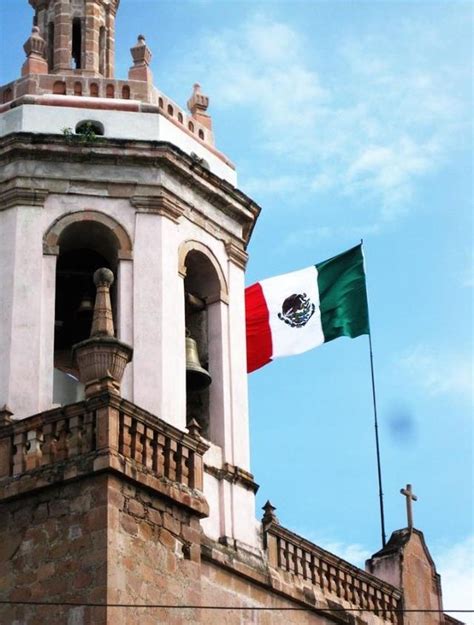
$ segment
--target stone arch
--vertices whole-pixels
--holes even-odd
[[[122,225],[113,218],[105,214],[98,211],[88,210],[84,210],[65,214],[55,220],[45,233],[43,239],[43,250],[44,254],[55,255],[59,255],[59,247],[58,243],[61,235],[64,230],[73,223],[82,222],[93,222],[100,223],[108,229],[116,240],[117,246],[117,256],[119,260],[132,258],[132,244],[130,236]]]
[[[198,241],[193,240],[189,240],[182,243],[179,249],[178,260],[178,272],[184,279],[187,273],[186,260],[190,253],[196,252],[204,256],[214,269],[218,284],[217,288],[211,290],[207,295],[206,299],[208,304],[212,303],[219,300],[228,303],[228,288],[226,279],[224,273],[220,264],[212,250],[204,244]]]

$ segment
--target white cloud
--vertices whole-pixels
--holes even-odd
[[[356,566],[365,570],[365,561],[371,556],[371,552],[361,545],[356,543],[352,544],[347,544],[342,542],[334,541],[336,542],[319,543],[319,546]]]
[[[398,365],[408,378],[420,386],[424,391],[433,396],[451,393],[472,397],[473,387],[473,365],[470,355],[442,353],[425,345],[420,344],[405,352],[398,360]]]
[[[474,534],[451,546],[433,550],[433,556],[437,569],[441,576],[444,609],[474,609]],[[452,615],[463,622],[474,625],[474,614],[466,614],[454,613]]]
[[[380,208],[377,217],[382,222],[399,217],[411,200],[419,178],[436,171],[444,161],[469,118],[459,90],[459,71],[448,63],[438,42],[443,41],[442,32],[432,31],[435,26],[422,23],[397,25],[397,38],[361,35],[360,41],[343,40],[333,52],[341,72],[323,81],[312,59],[320,57],[321,51],[298,29],[260,12],[231,29],[223,29],[193,41],[193,52],[185,53],[186,65],[176,73],[182,77],[188,74],[190,82],[202,77],[206,92],[210,94],[213,109],[232,109],[245,112],[252,140],[285,174],[266,181],[261,192],[282,193],[291,190],[306,195],[330,190],[354,198],[354,203],[371,201]],[[308,185],[300,185],[302,176],[308,181]],[[249,189],[259,184],[251,179]]]

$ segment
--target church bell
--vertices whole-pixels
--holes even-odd
[[[203,390],[209,386],[212,380],[210,374],[201,365],[199,358],[198,350],[196,341],[193,338],[186,336],[186,377],[187,387],[189,391],[199,391]]]

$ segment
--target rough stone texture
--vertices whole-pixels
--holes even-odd
[[[436,610],[442,610],[441,582],[425,542],[423,535],[419,530],[406,528],[393,533],[385,548],[373,555],[367,563],[368,570],[375,575],[404,590],[404,605],[406,609],[434,610],[434,612],[416,613],[406,613],[405,622],[409,625],[435,625],[444,623],[444,616],[442,612],[437,613]]]

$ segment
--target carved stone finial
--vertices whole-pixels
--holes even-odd
[[[26,41],[23,47],[25,52],[28,57],[32,55],[36,55],[44,58],[44,53],[46,44],[45,40],[41,36],[39,28],[37,26],[33,26],[32,31],[30,37]]]
[[[194,417],[189,423],[187,426],[187,429],[190,435],[195,438],[200,438],[201,427],[198,422]]]
[[[6,404],[4,406],[0,408],[0,427],[3,426],[7,425],[12,422],[11,416],[12,418],[13,413]]]
[[[118,340],[114,335],[114,328],[110,295],[109,291],[114,279],[113,272],[106,268],[100,268],[94,274],[93,279],[97,289],[91,333],[91,337],[73,346],[73,358],[77,363],[80,381],[85,384],[85,392],[86,398],[105,390],[120,395],[120,385],[126,365],[131,361],[133,353],[132,347]]]
[[[212,120],[208,113],[206,112],[209,105],[209,97],[203,94],[199,83],[195,83],[193,86],[193,92],[187,103],[188,108],[191,113],[192,117],[204,126],[209,130],[212,131]],[[208,139],[209,141],[209,134]]]
[[[107,268],[100,268],[94,273],[93,278],[94,283],[97,289],[91,332],[91,337],[96,336],[114,336],[114,327],[110,296],[110,288],[114,280],[113,272]]]
[[[209,105],[209,97],[201,93],[201,87],[199,83],[195,83],[193,86],[193,92],[187,103],[188,109],[194,117],[197,112],[205,112]]]
[[[133,65],[129,70],[128,76],[129,80],[136,80],[148,82],[152,82],[152,74],[149,66],[151,61],[152,55],[150,48],[148,47],[144,36],[140,34],[137,39],[137,43],[130,49],[133,60]]]
[[[268,499],[262,508],[264,510],[264,514],[262,518],[262,524],[267,525],[271,523],[275,523],[279,524],[278,517],[274,514],[275,508]]]
[[[25,43],[23,47],[26,54],[27,58],[22,68],[22,75],[35,74],[44,74],[48,72],[48,65],[45,56],[46,41],[42,37],[39,29],[37,26],[33,26],[31,34]]]

